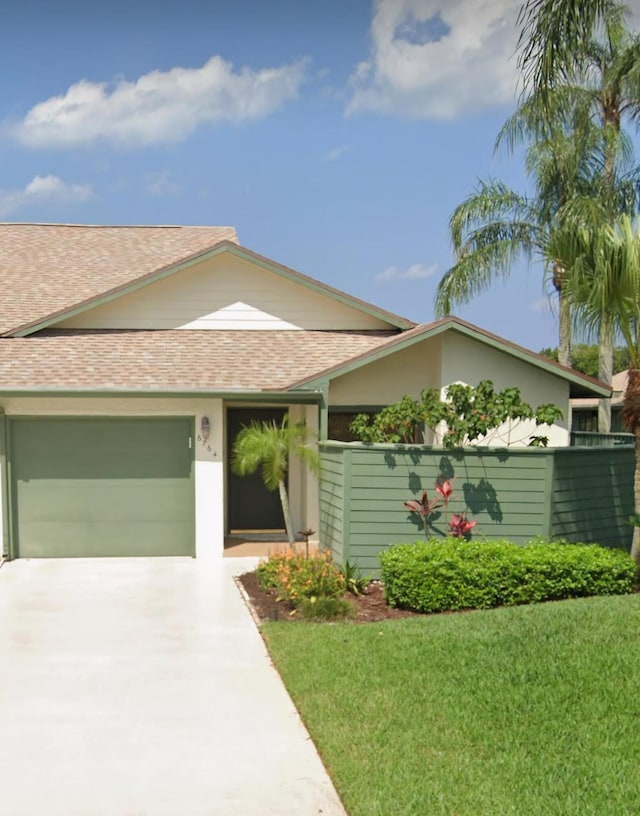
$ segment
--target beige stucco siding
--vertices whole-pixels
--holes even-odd
[[[530,433],[540,433],[548,437],[550,446],[565,446],[569,444],[569,384],[563,379],[505,353],[453,331],[448,331],[445,336],[442,351],[442,388],[456,381],[476,386],[483,379],[490,379],[497,390],[515,386],[519,388],[523,399],[534,407],[546,403],[553,403],[563,411],[563,419],[549,428],[543,426],[536,432],[534,423],[522,423],[512,429],[510,434],[505,427],[481,444],[503,446],[507,444],[523,446],[528,444]]]
[[[441,337],[438,336],[406,348],[332,380],[329,389],[329,406],[385,406],[398,400],[404,395],[418,397],[423,389],[432,387],[439,388],[441,380]]]
[[[223,254],[199,263],[57,324],[57,328],[127,329],[290,329],[377,330],[390,328],[387,323],[334,299],[243,259],[227,254]]]

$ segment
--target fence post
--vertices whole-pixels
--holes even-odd
[[[343,450],[343,523],[343,562],[350,560],[351,509],[351,489],[352,467],[352,449],[347,448]]]

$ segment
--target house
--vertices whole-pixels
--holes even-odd
[[[566,418],[549,429],[551,445],[568,445],[569,398],[609,395],[608,387],[456,318],[420,326],[287,268],[240,245],[230,227],[114,227],[41,224],[0,224],[0,448],[3,550],[7,557],[142,555],[194,555],[215,560],[221,556],[227,530],[273,530],[283,527],[277,495],[266,492],[258,476],[239,478],[229,471],[230,452],[236,432],[251,419],[280,419],[286,410],[293,420],[303,419],[323,437],[340,438],[354,412],[380,407],[426,387],[491,378],[498,388],[517,385],[531,403],[552,402],[561,407]],[[318,528],[318,485],[295,461],[289,477],[295,529]]]
[[[572,421],[572,430],[582,432],[598,432],[598,400],[594,398],[583,397],[571,399]],[[622,420],[622,411],[628,379],[628,371],[626,370],[613,375],[612,384],[613,393],[611,399],[611,432],[626,432],[627,430]]]

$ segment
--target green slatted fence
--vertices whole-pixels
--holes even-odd
[[[633,511],[634,450],[626,448],[470,449],[451,451],[419,446],[385,445],[329,442],[321,443],[320,533],[322,546],[331,548],[339,562],[349,559],[367,572],[379,570],[378,553],[393,543],[411,542],[424,536],[402,503],[426,490],[435,496],[434,483],[439,474],[455,479],[452,512],[467,510],[469,518],[478,521],[473,537],[506,538],[522,545],[536,535],[565,537],[571,540],[594,541],[609,546],[630,546],[631,529],[626,522]],[[449,514],[447,510],[437,524],[444,532]]]

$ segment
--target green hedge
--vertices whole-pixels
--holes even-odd
[[[637,566],[628,554],[620,550],[606,549],[594,544],[571,544],[537,540],[523,547],[507,541],[497,540],[468,542],[452,538],[431,540],[393,546],[379,555],[386,597],[390,605],[422,612],[434,612],[513,605],[596,595],[626,594],[634,591],[637,578]]]

